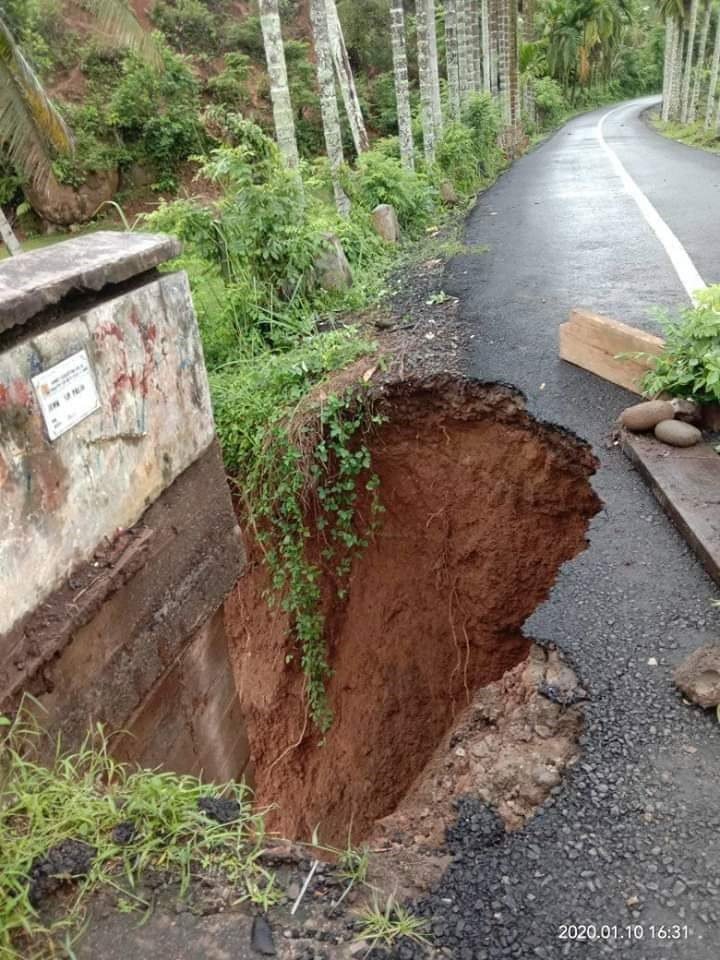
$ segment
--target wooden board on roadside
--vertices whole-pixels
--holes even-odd
[[[659,501],[715,581],[720,585],[720,518],[717,507],[717,492],[720,487],[720,458],[711,444],[699,444],[690,448],[678,448],[667,446],[652,437],[623,431],[622,446],[625,453],[641,474]]]
[[[641,394],[640,382],[651,365],[651,360],[633,355],[638,353],[657,356],[665,345],[662,338],[625,324],[581,309],[572,309],[569,320],[559,326],[559,354],[561,358],[632,392]]]

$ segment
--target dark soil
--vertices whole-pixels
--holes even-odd
[[[84,842],[71,839],[67,839],[48,850],[46,854],[36,859],[32,865],[29,875],[29,899],[34,906],[38,906],[43,900],[55,893],[65,885],[88,874],[97,853],[96,848]]]
[[[234,799],[224,798],[202,797],[198,802],[198,807],[211,819],[220,824],[228,824],[238,820],[241,813],[240,805]]]

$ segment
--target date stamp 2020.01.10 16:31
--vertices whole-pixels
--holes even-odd
[[[565,941],[590,942],[595,941],[639,941],[644,940],[667,941],[680,941],[689,939],[692,935],[690,927],[684,924],[625,924],[581,923],[575,924],[569,923],[560,925],[558,932],[558,940]]]

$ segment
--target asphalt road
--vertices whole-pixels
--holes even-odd
[[[461,298],[461,311],[473,338],[467,361],[469,372],[481,378],[511,382],[526,392],[533,413],[572,429],[592,443],[602,463],[595,484],[607,506],[591,527],[589,550],[564,568],[550,599],[525,627],[531,635],[555,641],[568,655],[591,694],[583,757],[550,803],[522,832],[508,837],[499,848],[486,846],[467,821],[466,842],[438,891],[425,906],[438,938],[461,960],[507,957],[617,957],[716,960],[720,953],[720,729],[714,717],[684,704],[672,684],[672,666],[698,645],[718,639],[720,616],[709,600],[719,594],[630,465],[608,440],[613,422],[631,396],[557,359],[557,327],[576,304],[651,328],[650,307],[686,305],[688,298],[664,248],[625,189],[596,136],[603,110],[577,118],[513,166],[479,201],[468,221],[467,243],[489,248],[485,253],[458,256],[448,267],[444,289]],[[604,122],[605,140],[688,252],[706,282],[720,279],[720,159],[661,138],[640,119],[647,100],[624,105]],[[599,939],[588,942],[560,938],[563,924],[594,924]]]

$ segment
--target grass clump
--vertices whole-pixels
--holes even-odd
[[[683,124],[677,121],[664,121],[656,115],[651,118],[652,125],[663,135],[688,145],[713,152],[720,152],[720,135],[714,124],[709,129],[705,128],[704,121]]]
[[[376,899],[373,904],[361,912],[356,940],[370,942],[371,949],[379,945],[393,947],[401,938],[425,945],[430,943],[427,934],[427,924],[423,919],[416,916],[397,902],[392,896],[388,898],[383,908]]]
[[[80,933],[89,896],[103,887],[118,892],[120,909],[146,911],[151,907],[137,891],[138,882],[148,870],[163,871],[180,882],[181,894],[185,895],[194,875],[221,870],[239,889],[239,898],[265,903],[275,883],[260,862],[264,839],[263,816],[251,809],[249,792],[243,784],[208,786],[195,777],[134,768],[114,761],[103,729],[98,726],[75,753],[65,753],[58,742],[52,762],[45,767],[37,757],[42,738],[37,728],[22,710],[13,722],[3,719],[0,766],[0,956],[13,960],[51,956],[59,943],[68,944]],[[69,889],[73,894],[62,919],[47,923],[38,912],[39,891],[32,880],[49,851],[69,843],[86,852],[88,864]],[[219,823],[207,811],[220,801],[229,813]],[[71,876],[50,877],[56,887],[71,880]]]

